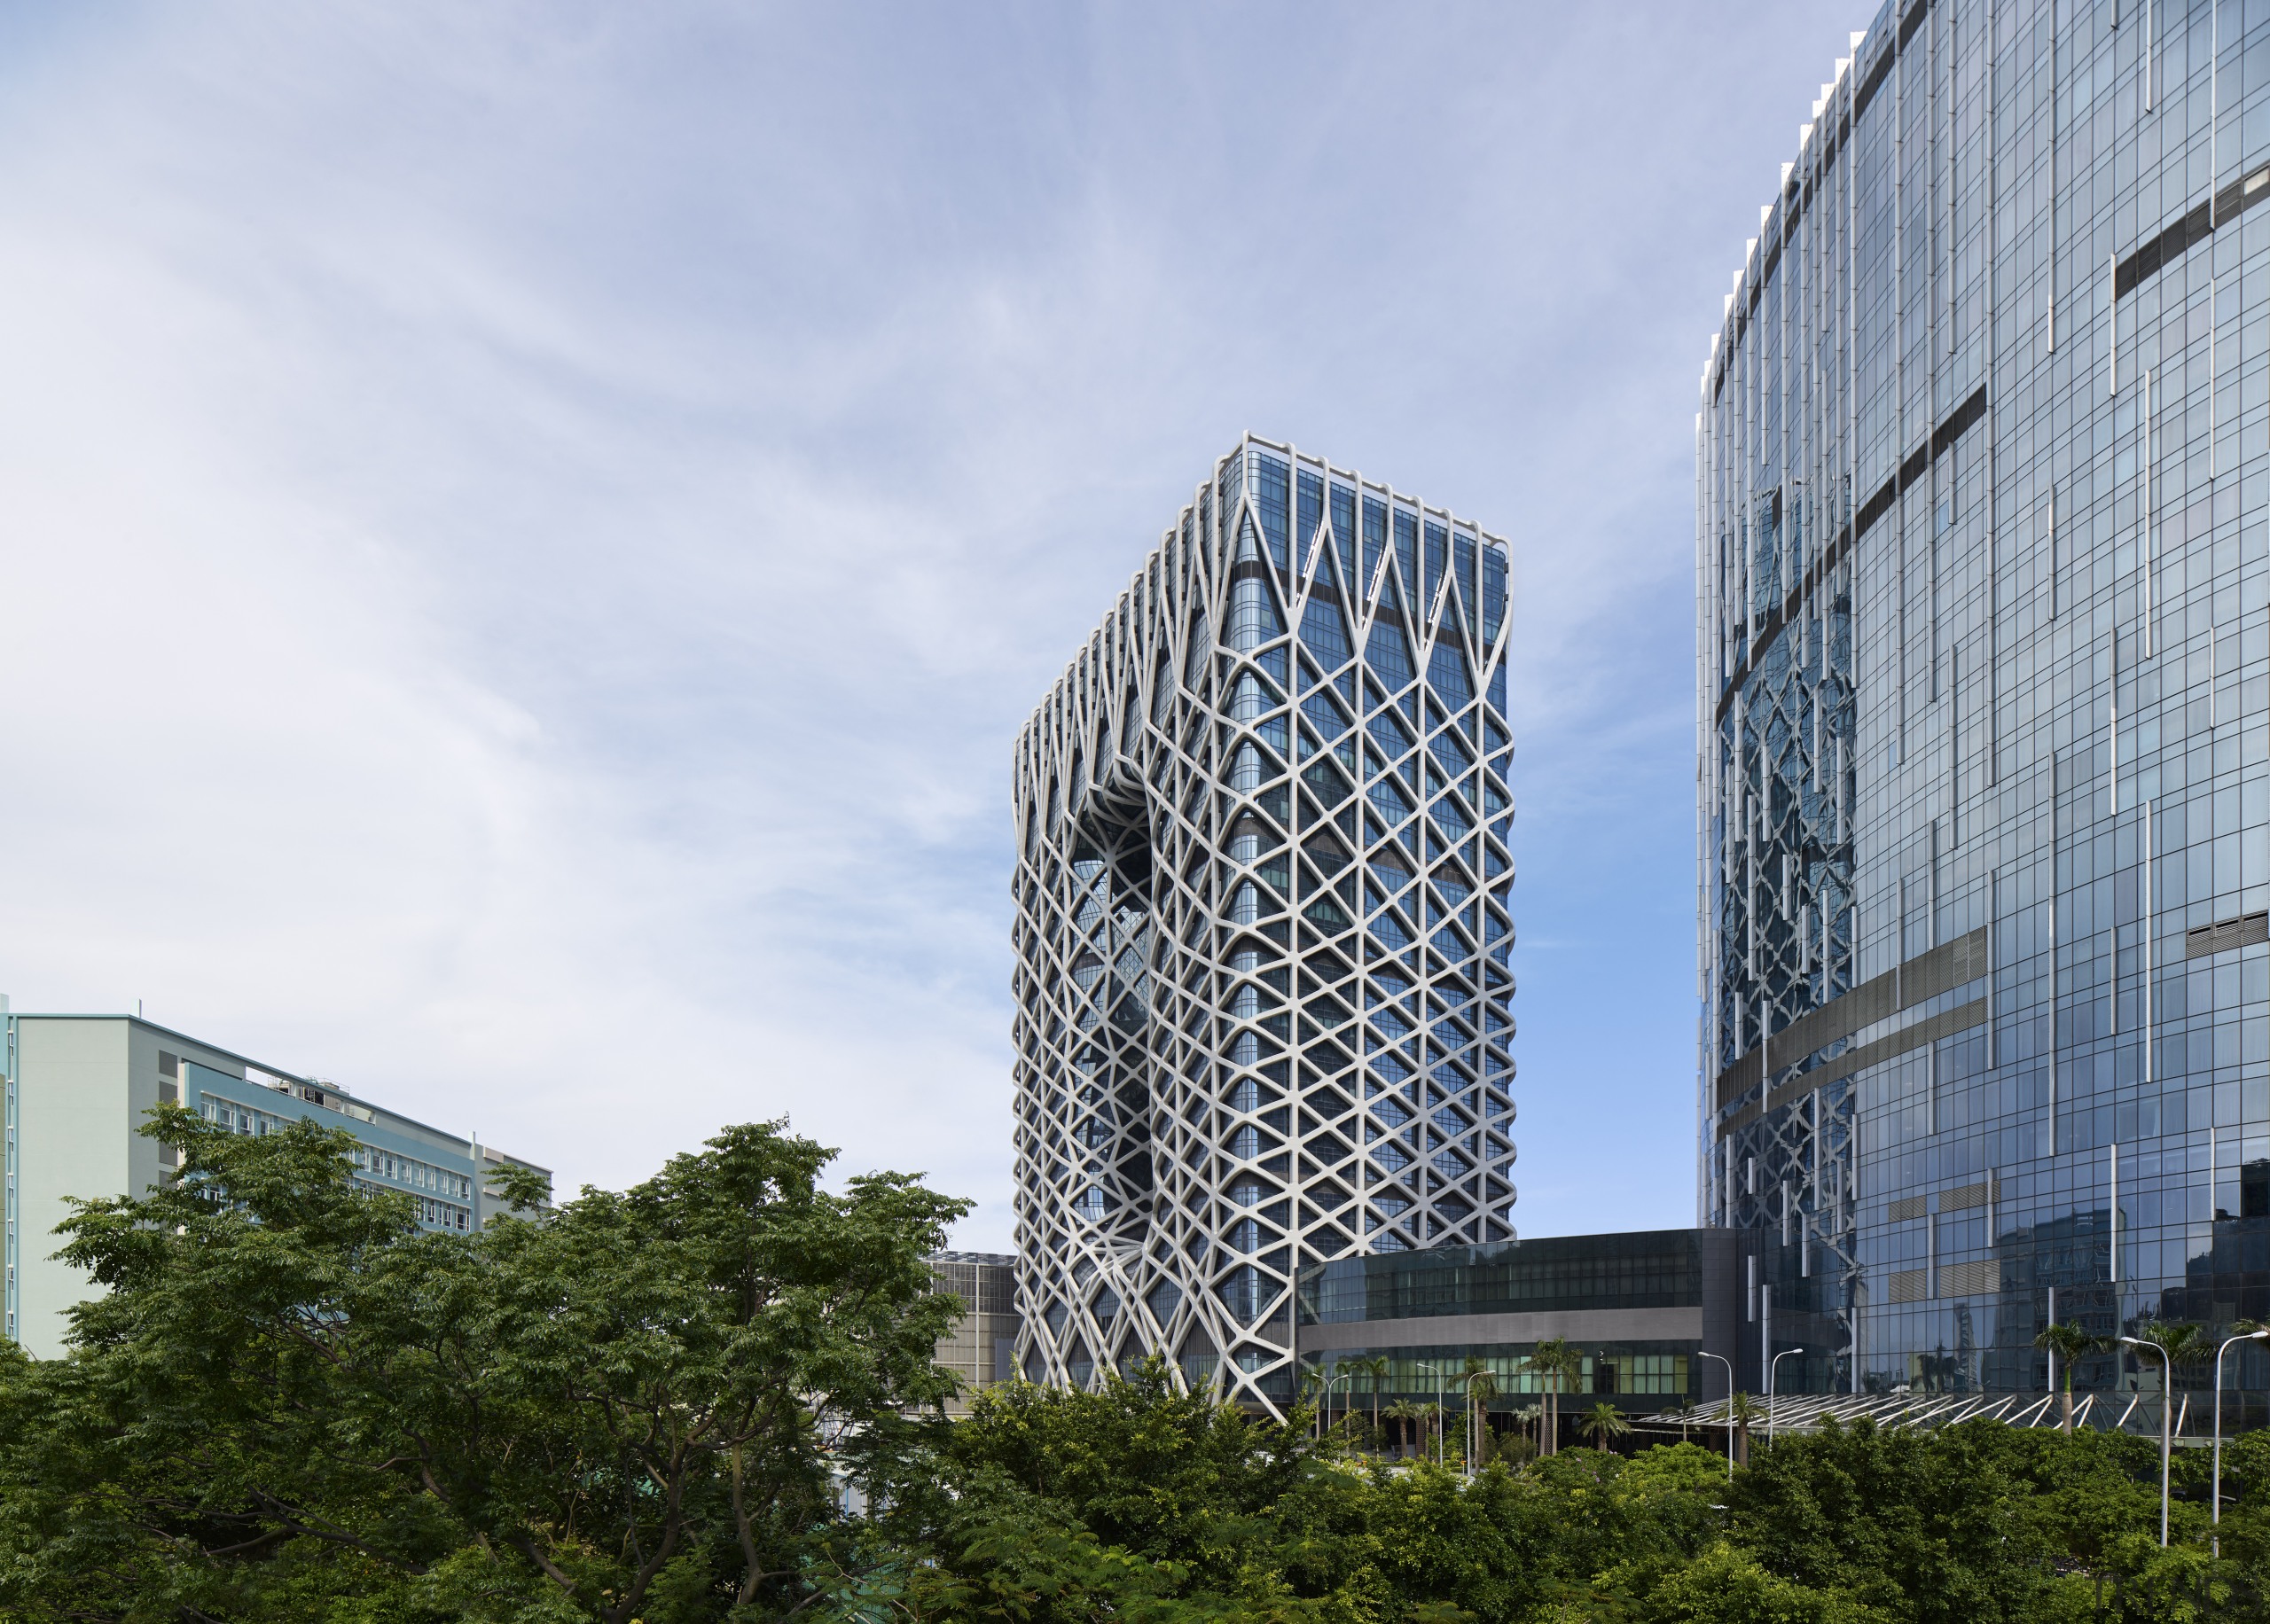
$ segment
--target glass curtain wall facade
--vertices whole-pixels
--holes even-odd
[[[1248,438],[1221,461],[1023,730],[1015,750],[1015,1127],[1021,1369],[1034,1380],[1084,1386],[1155,1351],[1177,1363],[1187,1382],[1271,1408],[1293,1394],[1291,1285],[1299,1266],[1355,1253],[1510,1239],[1513,1203],[1509,731],[1505,711],[1508,574],[1503,543],[1447,514],[1285,447]]]
[[[1775,1231],[1801,1248],[1806,1306],[1839,1317],[1847,1349],[1827,1379],[1846,1387],[2039,1388],[2047,1372],[2031,1339],[2052,1316],[2108,1335],[2156,1316],[2221,1324],[2270,1309],[2270,1029],[2269,533],[2265,357],[2269,331],[2270,6],[2245,2],[1919,0],[1885,7],[1818,99],[1735,282],[1703,376],[1698,439],[1700,1205],[1703,1222]],[[2155,1385],[2154,1368],[2105,1358],[2083,1382]],[[2239,1379],[2258,1389],[2267,1373],[2250,1353]]]

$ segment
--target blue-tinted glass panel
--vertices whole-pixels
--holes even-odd
[[[1298,471],[1296,481],[1297,496],[1296,524],[1295,531],[1295,563],[1305,570],[1310,548],[1323,520],[1323,482],[1319,476],[1305,469]]]
[[[1344,595],[1352,602],[1362,594],[1357,571],[1356,494],[1347,487],[1335,484],[1330,488],[1331,522],[1335,536],[1340,585]]]
[[[1353,659],[1353,653],[1339,607],[1319,594],[1311,597],[1304,611],[1300,637],[1303,645],[1315,653],[1322,668],[1328,671]]]
[[[1254,496],[1270,558],[1281,571],[1287,566],[1288,556],[1289,499],[1289,468],[1286,464],[1263,452],[1255,455]]]

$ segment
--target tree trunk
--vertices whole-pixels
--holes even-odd
[[[2072,1393],[2069,1383],[2062,1391],[2062,1425],[2063,1432],[2069,1435],[2072,1433],[2074,1422]]]

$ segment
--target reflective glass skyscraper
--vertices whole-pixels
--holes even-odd
[[[1248,437],[1220,462],[1022,731],[1015,751],[1015,1110],[1022,1367],[1034,1379],[1085,1386],[1155,1351],[1177,1362],[1191,1384],[1264,1406],[1291,1394],[1291,1285],[1298,1266],[1365,1253],[1512,1238],[1509,729],[1506,720],[1507,560],[1503,544],[1469,524],[1311,457]]]
[[[1814,105],[1737,277],[1704,371],[1698,432],[1700,1186],[1705,1222],[1776,1230],[1801,1253],[1804,1305],[1841,1317],[1844,1344],[1808,1362],[1812,1386],[2032,1387],[2047,1378],[2031,1338],[2051,1316],[2108,1334],[2154,1316],[2216,1323],[2270,1314],[2270,1290],[2239,1265],[2270,1219],[2270,8],[2244,0],[1913,0],[1885,7]]]

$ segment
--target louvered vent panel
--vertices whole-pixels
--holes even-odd
[[[1994,1198],[1996,1189],[1992,1181],[1985,1181],[1943,1192],[1939,1198],[1939,1209],[1943,1212],[1961,1210],[1987,1205]]]
[[[2270,941],[2270,912],[2257,912],[2189,930],[2186,933],[2186,958],[2204,957],[2235,948]]]
[[[1938,1295],[1943,1299],[1992,1294],[2000,1291],[2000,1261],[1989,1259],[1941,1265],[1938,1270]]]

